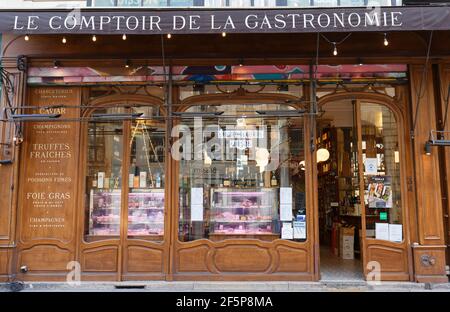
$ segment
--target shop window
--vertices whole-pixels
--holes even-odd
[[[147,107],[106,109],[102,108],[96,109],[92,114],[141,114],[138,119],[113,121],[113,117],[108,121],[104,121],[92,119],[88,123],[88,155],[86,183],[86,212],[85,237],[86,241],[93,241],[121,236],[121,228],[125,228],[129,238],[136,238],[162,242],[164,233],[165,211],[165,124],[157,107]],[[123,161],[126,156],[129,161]]]
[[[364,201],[366,212],[366,237],[399,242],[403,241],[402,212],[400,182],[400,165],[401,159],[399,150],[398,127],[394,114],[388,107],[374,103],[362,102],[361,107],[362,155],[364,166],[364,184],[365,192]]]
[[[128,236],[146,236],[146,238],[156,240],[162,240],[164,232],[165,188],[165,123],[160,120],[156,119],[138,119],[133,121],[131,125],[130,156],[130,162],[128,176]],[[153,107],[145,107],[132,110],[136,113],[144,113],[143,117],[154,116]]]
[[[102,237],[110,237],[120,235],[121,211],[122,203],[121,184],[123,152],[122,148],[124,140],[123,137],[123,126],[122,122],[102,121],[92,121],[88,123],[87,173],[86,180],[86,218],[85,233],[87,241],[98,239]],[[121,112],[121,109],[98,109],[93,113],[100,114],[111,114]]]
[[[271,241],[278,238],[300,241],[306,240],[305,162],[303,117],[262,117],[256,111],[282,111],[294,109],[285,105],[260,105],[243,104],[239,105],[195,106],[188,109],[187,113],[202,116],[209,113],[216,117],[204,117],[182,118],[171,134],[176,138],[171,154],[179,161],[179,239],[184,242],[204,238],[216,241],[227,239],[246,239],[250,238]]]

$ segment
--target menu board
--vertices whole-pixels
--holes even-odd
[[[25,242],[35,239],[56,239],[63,242],[68,242],[72,239],[75,232],[74,228],[75,196],[78,168],[78,153],[79,123],[74,121],[64,121],[64,119],[73,119],[79,116],[78,109],[63,107],[67,105],[72,106],[80,105],[80,89],[68,87],[38,87],[29,89],[29,105],[37,107],[26,112],[32,114],[62,114],[56,121],[49,121],[23,122],[24,133],[22,165],[23,163],[21,198],[22,215],[21,224],[21,240]]]

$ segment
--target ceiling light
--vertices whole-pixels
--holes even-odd
[[[169,39],[173,38],[172,37],[172,36],[169,32],[167,35],[168,40]]]
[[[95,42],[97,41],[97,39],[96,35],[93,35],[92,37],[92,41]]]
[[[226,37],[227,33],[226,35],[226,32],[222,32],[221,36],[222,34],[222,37]]]
[[[317,150],[317,162],[324,162],[328,160],[330,156],[330,155],[329,151],[325,148],[321,148]]]
[[[25,35],[24,39],[25,41],[29,41],[30,39],[29,35]]]
[[[126,60],[125,64],[125,68],[129,68],[131,64],[130,60]]]
[[[122,40],[126,41],[124,40],[127,40],[127,38],[126,34],[123,34],[122,39]]]

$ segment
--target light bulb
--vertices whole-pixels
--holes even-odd
[[[62,43],[65,44],[67,43],[67,40],[64,36],[62,39]]]
[[[334,46],[333,54],[335,57],[338,53],[337,48],[335,43]]]
[[[24,39],[25,41],[29,41],[30,39],[31,38],[27,35],[25,35]]]
[[[167,35],[168,40],[169,38],[170,40],[172,36],[169,32]]]
[[[122,40],[126,41],[124,40],[127,40],[127,38],[126,34],[123,34],[122,39]]]
[[[226,37],[227,33],[226,35],[226,32],[222,32],[222,37]]]
[[[386,32],[384,35],[384,46],[388,46],[389,45],[389,41],[387,39]]]
[[[93,35],[92,37],[92,41],[95,42],[97,41],[96,35]]]

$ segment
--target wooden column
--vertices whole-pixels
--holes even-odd
[[[414,268],[415,280],[419,282],[448,282],[445,272],[445,251],[442,207],[440,185],[439,163],[437,147],[433,147],[431,155],[427,156],[424,151],[425,143],[429,138],[430,130],[437,130],[435,104],[431,66],[425,69],[425,65],[410,65],[410,72],[411,100],[412,119],[417,121],[414,132],[414,142],[415,176],[416,182],[415,189],[417,201],[418,242],[413,242]]]
[[[445,171],[444,180],[443,187],[446,188],[446,197],[443,201],[444,209],[444,228],[446,232],[447,258],[446,264],[450,266],[450,215],[450,198],[449,200],[450,192],[450,183],[449,179],[450,175],[450,147],[444,147],[442,148],[444,164],[445,168],[441,168]],[[450,106],[448,109],[446,116],[445,115],[446,111],[447,99],[449,95],[450,89],[450,62],[445,64],[440,64],[439,68],[440,86],[441,86],[440,91],[441,98],[440,100],[443,123],[446,117],[446,124],[443,130],[449,132],[445,134],[445,137],[448,141],[450,139]]]
[[[11,160],[13,164],[6,164],[0,165],[0,176],[2,180],[2,187],[0,187],[0,282],[6,281],[14,268],[15,240],[16,208],[19,148],[15,146],[13,140],[15,129],[14,123],[2,122],[0,125],[0,160]],[[4,112],[2,108],[7,107],[7,98],[9,95],[10,103],[14,108],[22,105],[25,94],[25,87],[26,75],[17,69],[17,58],[1,58],[1,66],[10,74],[9,77],[12,83],[13,89],[10,94],[2,85],[2,92],[0,106],[0,111]],[[10,116],[11,111],[8,111],[8,116]],[[2,115],[2,119],[7,117]]]

